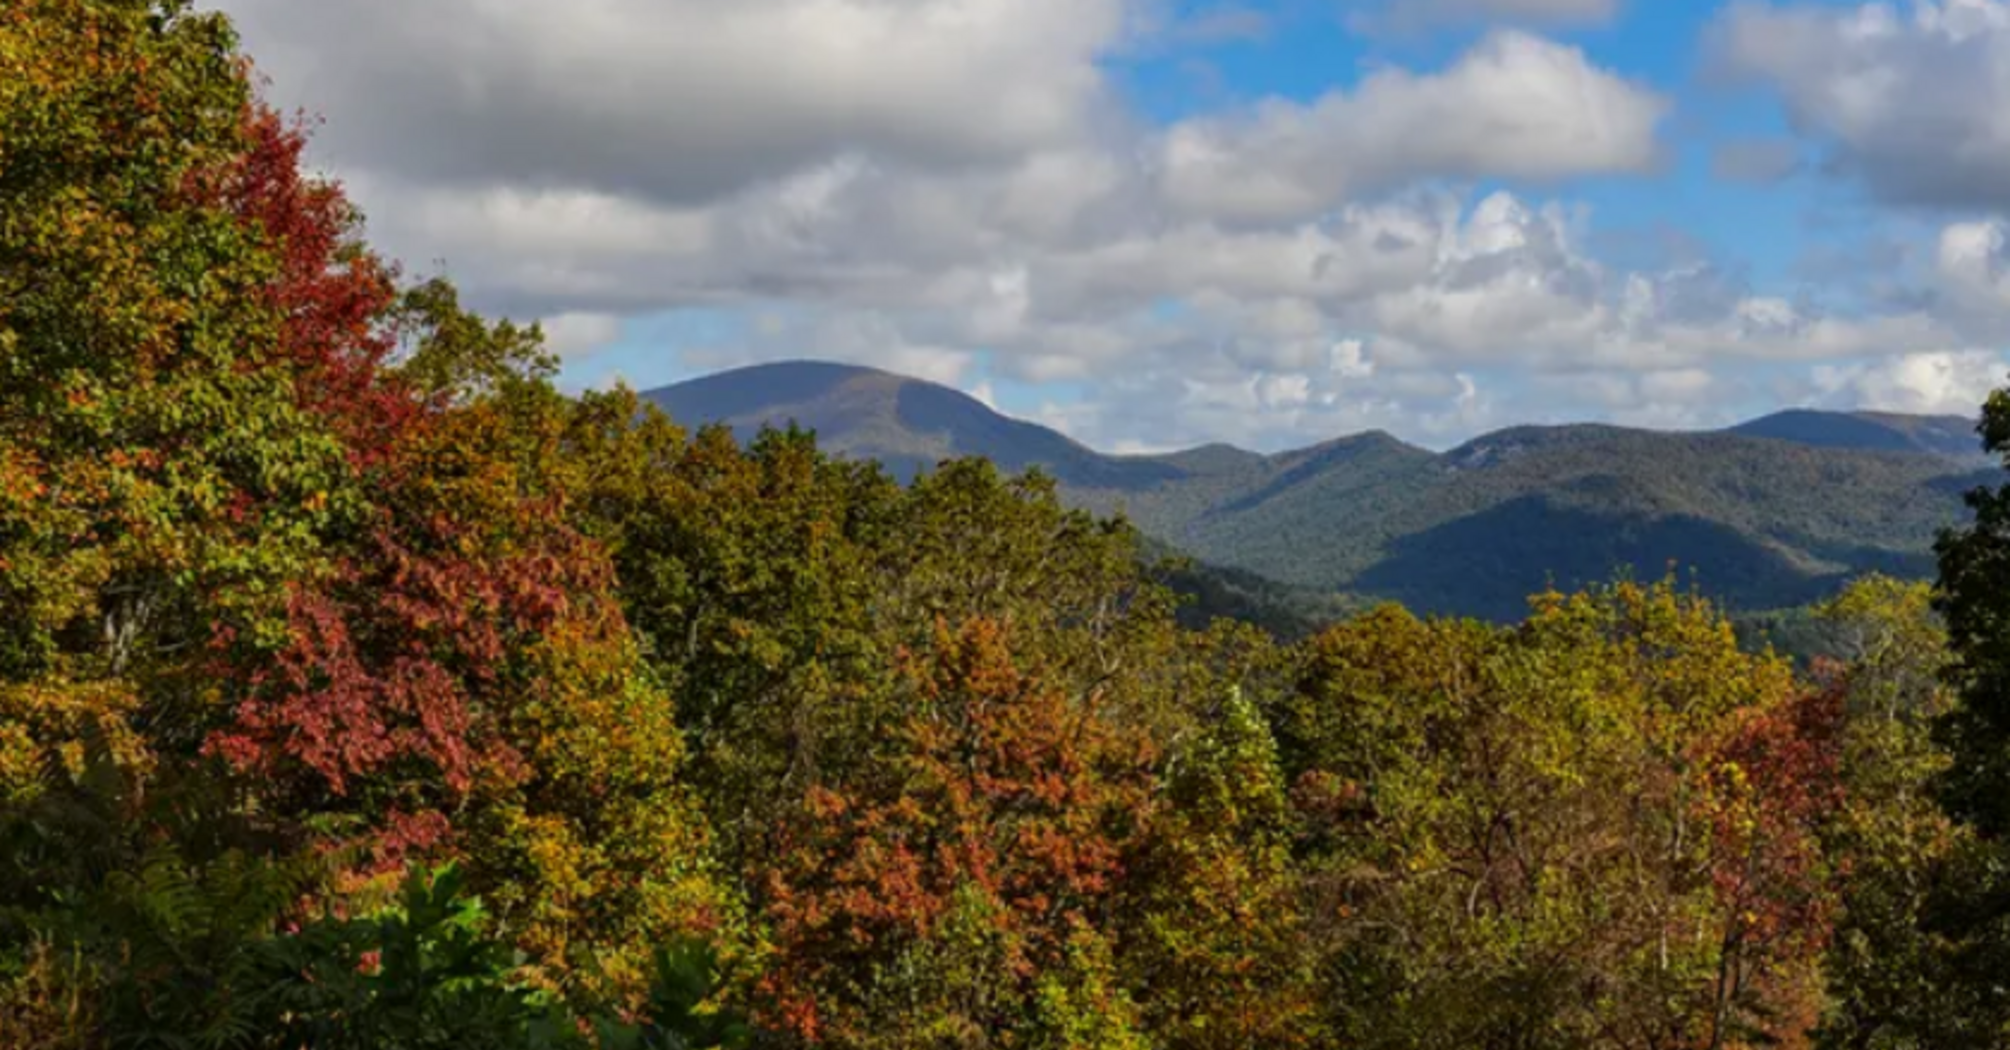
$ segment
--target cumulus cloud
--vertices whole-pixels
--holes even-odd
[[[1968,333],[2010,289],[1997,277],[2003,234],[1979,226],[1946,235],[1930,300],[1882,313],[1842,313],[1756,290],[1701,255],[1667,266],[1613,267],[1587,247],[1593,216],[1534,185],[1551,179],[1652,170],[1667,101],[1565,45],[1518,31],[1495,31],[1440,68],[1379,70],[1307,102],[1268,101],[1150,129],[1116,111],[1099,57],[1177,32],[1139,24],[1140,7],[1125,0],[600,0],[579,10],[467,0],[305,6],[288,0],[227,0],[285,104],[312,103],[330,117],[314,155],[347,180],[382,248],[421,265],[439,262],[481,308],[544,321],[554,347],[575,362],[619,340],[622,369],[638,383],[763,360],[822,356],[906,372],[990,396],[995,384],[1067,383],[1073,393],[1040,416],[1100,448],[1144,448],[1223,440],[1272,449],[1375,427],[1441,445],[1506,422],[1591,416],[1655,425],[1718,422],[1750,393],[1724,376],[1733,367],[1861,369],[1823,375],[1838,397],[1886,355],[1982,345]],[[1522,21],[1591,16],[1594,6],[1524,2],[1486,5]],[[1188,33],[1253,33],[1263,26],[1226,6]],[[662,341],[656,366],[633,353],[653,332]],[[1471,192],[1458,183],[1503,181],[1511,188]],[[655,322],[704,315],[703,326]]]
[[[1591,63],[1581,50],[1515,30],[1492,34],[1448,69],[1428,75],[1393,69],[1373,73],[1352,90],[1334,92],[1308,105],[1273,101],[1246,115],[1184,123],[1165,137],[1161,157],[1167,196],[1186,213],[1274,220],[1315,214],[1344,199],[1430,176],[1548,179],[1577,174],[1643,171],[1657,160],[1656,128],[1669,107],[1659,96]]]
[[[622,326],[620,317],[604,314],[568,312],[544,318],[539,322],[544,336],[547,348],[562,358],[584,356],[617,340],[621,336]]]
[[[1526,421],[1578,421],[1589,416],[1627,425],[1659,429],[1715,429],[1744,419],[1757,393],[1750,384],[1702,367],[1643,371],[1627,370],[1572,372],[1537,377],[1513,409]]]
[[[569,4],[495,3],[484,0],[348,0],[333,5],[280,0],[226,0],[252,54],[295,96],[338,118],[327,127],[325,147],[345,164],[397,173],[430,183],[559,187],[645,195],[658,200],[699,202],[849,150],[866,150],[919,163],[950,165],[992,162],[1089,134],[1106,90],[1096,59],[1123,38],[1124,0],[604,0]]]
[[[926,342],[892,316],[872,311],[773,310],[758,314],[751,324],[735,327],[727,341],[692,344],[681,349],[685,364],[704,369],[720,369],[757,363],[813,357],[875,367],[953,387],[968,387],[977,355],[967,348]]]
[[[1239,228],[1204,221],[1120,222],[1125,194],[1073,203],[1085,216],[1115,209],[1105,235],[1052,237],[1006,220],[1015,172],[945,188],[935,176],[850,165],[838,179],[825,172],[694,211],[585,207],[567,197],[547,201],[557,217],[524,222],[518,198],[466,209],[457,223],[429,227],[432,242],[465,245],[478,283],[526,303],[583,302],[646,311],[667,305],[725,307],[762,319],[715,341],[677,347],[686,369],[809,356],[868,363],[968,387],[978,367],[1005,379],[1089,384],[1093,403],[1069,406],[1070,433],[1099,445],[1221,439],[1273,447],[1379,426],[1422,440],[1452,440],[1477,427],[1536,418],[1546,406],[1647,425],[1717,424],[1726,403],[1696,378],[1707,370],[1753,363],[1811,363],[1958,341],[1943,319],[1923,311],[1852,317],[1754,291],[1723,269],[1695,262],[1656,271],[1611,269],[1587,252],[1584,211],[1499,191],[1473,200],[1440,190],[1345,206],[1316,220]],[[1513,399],[1488,372],[1608,378],[1542,386],[1543,400]],[[535,254],[481,250],[503,229],[540,237]],[[1955,251],[1946,268],[1949,283],[1989,272]],[[627,239],[636,227],[677,233],[643,249]],[[448,214],[419,196],[397,198],[426,216]],[[901,221],[897,203],[915,203],[927,220]]]
[[[1998,351],[1970,349],[1911,353],[1872,362],[1820,367],[1814,371],[1814,382],[1823,403],[1836,406],[1901,412],[1973,416],[1990,390],[2003,384],[2010,373],[2010,357]]]
[[[1719,51],[1731,70],[1765,84],[1781,98],[1797,126],[1832,151],[1836,166],[1860,176],[1884,199],[1909,204],[2010,207],[2010,13],[2007,0],[1919,0],[1902,9],[1885,2],[1858,6],[1743,4],[1733,7],[1719,28]]]
[[[1944,227],[1939,236],[1936,264],[1944,285],[1957,300],[1971,309],[1998,315],[2010,310],[2010,225],[2001,220],[1985,220],[1973,222],[1957,222]]]

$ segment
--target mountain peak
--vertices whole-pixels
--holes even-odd
[[[1001,415],[973,397],[943,385],[866,367],[815,361],[790,361],[744,367],[647,392],[643,396],[685,424],[725,423],[744,438],[764,427],[793,423],[817,431],[822,447],[837,454],[882,462],[895,476],[910,477],[952,457],[984,456],[1009,472],[1040,466],[1068,484],[1113,488],[1138,487],[1181,476],[1183,470],[1157,459],[1104,456],[1051,429]]]

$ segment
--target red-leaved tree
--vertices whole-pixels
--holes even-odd
[[[983,1035],[1065,1023],[1040,1004],[1095,1002],[1107,1017],[1122,1015],[1099,974],[1082,972],[1084,935],[1093,940],[1117,887],[1125,845],[1144,824],[1153,749],[1143,737],[1099,718],[1092,697],[1070,696],[1016,665],[1004,628],[980,619],[955,632],[940,630],[931,649],[912,655],[901,669],[905,715],[889,731],[883,765],[854,782],[814,785],[780,836],[764,890],[776,951],[765,985],[771,1023],[809,1042],[838,1046],[977,1045]],[[1041,987],[1064,973],[1072,988]]]

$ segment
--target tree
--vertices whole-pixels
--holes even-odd
[[[1948,737],[1954,760],[1945,783],[1944,797],[1951,813],[1986,839],[1997,840],[2010,831],[2010,768],[2010,602],[2005,599],[2010,581],[2010,486],[1977,489],[1966,497],[1975,517],[1972,524],[1945,532],[1936,546],[1940,568],[1937,606],[1946,621],[1960,703],[1949,718]],[[1986,449],[2010,460],[2010,389],[1993,393],[1984,409],[1981,431]]]
[[[575,404],[519,405],[518,433],[549,431],[552,464],[562,477],[568,517],[607,551],[620,582],[620,601],[654,676],[677,700],[676,719],[691,745],[690,775],[720,835],[720,857],[749,894],[759,892],[752,873],[779,815],[807,786],[863,760],[881,719],[895,643],[877,610],[875,559],[894,545],[890,528],[901,493],[878,469],[822,457],[806,434],[773,432],[743,450],[723,428],[688,434],[626,390],[585,396]]]
[[[671,701],[649,675],[621,610],[607,553],[568,520],[554,399],[536,332],[467,315],[442,280],[401,293],[338,187],[300,173],[301,131],[257,102],[227,22],[174,0],[30,0],[0,22],[0,447],[0,779],[0,834],[19,861],[0,874],[0,896],[21,909],[0,920],[0,938],[16,946],[169,842],[200,866],[236,850],[269,859],[307,848],[360,859],[332,889],[335,899],[384,893],[410,863],[455,858],[543,981],[631,1006],[645,994],[655,942],[724,924],[732,910],[710,870],[708,832],[681,780],[682,745]]]
[[[1154,751],[1148,738],[1098,717],[1094,695],[1071,695],[1020,666],[1002,626],[978,618],[910,655],[901,671],[904,713],[890,729],[880,761],[850,780],[812,786],[779,841],[765,899],[776,953],[764,985],[770,1023],[807,1042],[833,1046],[1012,1046],[1048,1025],[1075,1032],[1081,1025],[1054,1017],[1118,993],[1106,974],[1099,920],[1115,897],[1126,847],[1145,821]]]
[[[145,834],[199,828],[204,850],[264,830],[231,811],[232,800],[194,753],[208,731],[230,716],[205,668],[216,624],[269,640],[285,636],[287,583],[317,570],[350,468],[341,435],[303,404],[273,291],[285,278],[275,245],[221,191],[257,147],[246,115],[255,111],[226,20],[173,3],[32,0],[0,17],[0,343],[0,685],[0,738],[8,782],[0,829],[16,862],[0,875],[0,898],[31,910],[142,859]]]
[[[1293,820],[1274,741],[1254,704],[1236,689],[1213,715],[1214,725],[1170,758],[1157,813],[1126,866],[1120,940],[1127,982],[1157,1045],[1175,1049],[1308,1046],[1314,1015],[1312,973],[1305,943],[1298,874],[1291,855]]]
[[[1820,668],[1844,702],[1843,772],[1848,799],[1829,824],[1826,847],[1842,875],[1834,939],[1824,963],[1832,1004],[1822,1032],[1824,1045],[1845,1048],[1977,1046],[1975,1036],[1963,1031],[1975,1014],[1960,981],[1953,979],[1950,941],[1929,922],[1942,897],[1959,890],[1969,867],[1958,860],[1974,849],[1968,834],[1941,811],[1931,788],[1948,768],[1949,756],[1932,731],[1956,701],[1945,681],[1950,659],[1944,629],[1931,609],[1932,587],[1874,576],[1856,582],[1816,612],[1830,636],[1839,640],[1838,662]]]
[[[1707,603],[1662,584],[1537,597],[1530,619],[1515,629],[1418,620],[1388,609],[1315,638],[1305,680],[1284,724],[1299,771],[1294,796],[1309,825],[1314,928],[1334,1029],[1351,1045],[1394,1047],[1694,1047],[1800,1040],[1810,1026],[1822,927],[1828,885],[1814,837],[1835,789],[1826,697],[1803,695],[1783,661],[1739,652],[1729,623]]]
[[[1948,986],[1961,994],[1947,1044],[1951,1046],[1999,1045],[2010,1033],[2010,998],[2005,995],[2000,976],[2010,964],[2010,596],[2010,486],[1976,489],[1966,496],[1974,520],[1943,533],[1936,545],[1940,571],[1935,604],[1945,621],[1952,666],[1947,674],[1959,700],[1939,725],[1950,762],[1938,782],[1938,796],[1950,817],[1975,840],[1955,855],[1960,877],[1927,919],[1928,928],[1953,940]],[[2010,390],[1997,390],[1987,399],[1979,429],[1986,450],[2010,462]]]

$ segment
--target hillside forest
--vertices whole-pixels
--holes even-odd
[[[1385,603],[1289,641],[1231,618],[1197,624],[1131,524],[1064,506],[1051,477],[953,459],[906,482],[791,430],[688,429],[627,391],[562,394],[537,329],[475,315],[443,277],[412,275],[374,253],[340,188],[302,171],[303,125],[266,107],[228,21],[175,0],[12,0],[0,10],[0,1048],[830,1048],[1612,1050],[1998,1048],[2010,1037],[2010,492],[1982,487],[1939,545],[1936,584],[1866,575],[1820,607],[1833,652],[1806,667],[1740,643],[1724,611],[1675,579],[1535,593],[1513,623],[1419,616]],[[1983,442],[2010,455],[2010,393],[1985,407]]]

